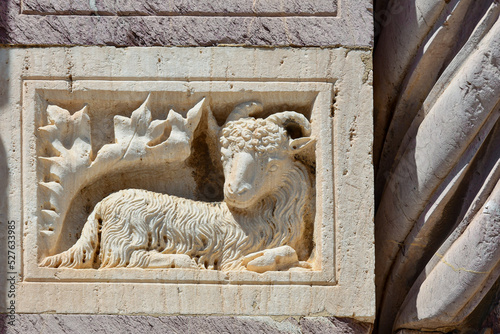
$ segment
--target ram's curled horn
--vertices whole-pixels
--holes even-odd
[[[250,102],[245,102],[240,104],[235,107],[228,117],[225,123],[226,124],[229,122],[238,120],[239,119],[251,116],[254,116],[263,111],[263,107],[261,103],[253,101],[248,101]]]
[[[311,125],[305,116],[299,113],[291,111],[286,111],[271,115],[266,119],[280,126],[287,128],[291,125],[298,125],[301,130],[301,135],[305,137],[311,135]],[[288,134],[291,135],[293,134]]]

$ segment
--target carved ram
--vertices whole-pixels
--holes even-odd
[[[83,228],[80,239],[68,250],[56,255],[45,258],[40,265],[47,267],[96,268],[124,267],[165,268],[177,267],[217,269],[222,271],[245,269],[261,272],[269,270],[285,270],[294,266],[307,266],[306,262],[299,262],[297,252],[302,255],[307,216],[311,214],[312,188],[308,172],[303,163],[295,159],[296,154],[313,144],[309,120],[297,112],[279,112],[264,119],[249,117],[263,111],[260,104],[252,102],[240,105],[232,112],[220,130],[220,150],[225,178],[224,189],[224,201],[216,203],[200,202],[174,196],[136,189],[121,190],[108,196],[96,205]]]

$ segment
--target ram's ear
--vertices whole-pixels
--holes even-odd
[[[289,143],[289,147],[290,151],[294,154],[296,154],[308,148],[313,146],[315,143],[315,139],[314,139],[310,137],[299,137],[301,138],[294,139],[290,139]]]

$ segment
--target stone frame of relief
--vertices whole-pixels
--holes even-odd
[[[24,158],[38,157],[24,172],[24,192],[29,195],[24,209],[35,214],[31,219],[38,228],[38,233],[28,233],[25,243],[39,246],[26,253],[25,276],[27,280],[56,280],[121,281],[124,277],[131,282],[153,279],[157,282],[179,282],[179,275],[183,281],[211,284],[232,281],[242,284],[289,284],[293,285],[316,284],[336,285],[333,250],[333,203],[322,193],[328,193],[327,185],[332,185],[332,160],[324,159],[332,154],[332,130],[328,112],[332,100],[333,83],[312,83],[272,82],[263,83],[232,81],[219,82],[155,81],[138,81],[132,85],[126,81],[113,81],[73,80],[71,93],[67,89],[67,82],[62,80],[25,80],[23,96],[24,142],[38,144],[24,150]],[[315,270],[304,272],[269,271],[261,275],[248,271],[197,270],[174,268],[179,270],[144,270],[140,268],[115,268],[111,270],[83,270],[40,267],[40,262],[48,252],[53,255],[69,248],[77,241],[90,210],[106,196],[126,188],[144,189],[185,198],[214,202],[221,201],[223,175],[215,175],[218,163],[210,161],[209,173],[197,169],[204,161],[196,161],[194,155],[202,157],[213,154],[193,150],[184,152],[167,141],[174,135],[173,129],[167,139],[155,146],[145,144],[145,151],[134,156],[133,149],[140,150],[132,140],[140,138],[136,131],[134,139],[120,137],[121,124],[115,120],[114,135],[105,136],[104,143],[94,137],[113,127],[105,127],[112,116],[127,114],[133,128],[135,119],[142,120],[147,109],[153,112],[172,106],[171,110],[189,110],[187,120],[195,111],[201,119],[204,113],[214,113],[217,119],[226,119],[226,111],[247,100],[261,102],[265,113],[271,110],[302,110],[311,120],[311,136],[316,139],[316,148],[321,154],[310,162],[318,169],[316,173],[317,182],[324,187],[316,193],[317,207],[313,235],[316,254],[307,254],[315,259],[311,264]],[[60,129],[53,132],[46,131],[49,108],[57,109],[54,122]],[[85,125],[78,112],[70,113],[63,106],[70,110],[83,104],[92,119]],[[192,124],[193,130],[180,133],[187,136],[203,125],[199,121]],[[189,174],[203,174],[193,185]],[[209,144],[210,138],[198,139],[198,145]],[[152,166],[142,166],[147,159],[157,160]],[[51,137],[56,137],[54,146],[44,143]],[[151,128],[157,119],[143,122]],[[192,170],[183,162],[192,158]],[[184,144],[188,147],[194,145],[195,138]],[[160,139],[164,134],[163,129],[158,131]],[[153,184],[148,184],[147,178],[154,179]],[[68,119],[61,120],[67,111]],[[55,146],[60,151],[50,152]],[[114,110],[109,115],[110,104]],[[83,140],[87,141],[86,145],[80,145]],[[66,126],[72,129],[67,133]],[[74,157],[82,157],[84,161]]]
[[[71,313],[139,314],[286,315],[335,315],[371,321],[374,316],[373,178],[371,163],[372,121],[370,51],[331,49],[251,49],[234,47],[181,49],[177,48],[124,49],[89,47],[68,48],[11,49],[12,78],[20,78],[19,116],[22,121],[22,222],[22,267],[17,304],[17,312],[34,313],[46,312]],[[133,188],[141,188],[141,181],[156,191],[197,199],[201,197],[192,192],[198,185],[192,182],[159,189],[149,173],[137,177],[137,185],[121,174],[105,179],[115,160],[93,176],[90,166],[78,167],[78,161],[64,167],[75,173],[71,180],[52,182],[60,176],[48,173],[51,155],[47,150],[47,131],[49,108],[56,109],[60,116],[51,122],[68,121],[56,135],[58,141],[76,156],[90,155],[93,160],[108,145],[119,143],[115,115],[124,122],[151,117],[150,123],[170,119],[169,109],[185,125],[200,115],[190,130],[193,134],[198,126],[210,127],[210,113],[220,125],[235,106],[246,101],[257,101],[263,105],[262,117],[287,110],[296,111],[311,120],[311,135],[317,142],[312,154],[315,194],[314,226],[311,236],[314,247],[306,257],[313,269],[257,272],[238,270],[110,268],[90,269],[48,268],[39,266],[44,257],[66,250],[78,240],[86,216],[98,201],[127,184]],[[59,209],[57,196],[73,198]],[[99,181],[89,184],[77,179],[91,176]],[[221,186],[220,177],[216,177],[211,189]],[[106,59],[106,70],[99,64],[98,59]],[[86,140],[89,144],[87,150],[79,148]],[[168,161],[166,175],[175,162]],[[87,200],[96,192],[97,200]],[[176,173],[170,180],[181,177]],[[211,138],[205,138],[208,147]],[[132,62],[138,66],[126,66]]]

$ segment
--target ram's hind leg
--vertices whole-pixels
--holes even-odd
[[[188,268],[197,269],[198,267],[196,263],[190,256],[183,254],[163,254],[156,251],[137,250],[132,253],[129,265],[129,267],[152,268]]]
[[[191,268],[195,269],[198,268],[196,263],[190,256],[183,254],[165,254],[159,253],[155,251],[150,252],[150,259],[149,263],[148,268]]]

